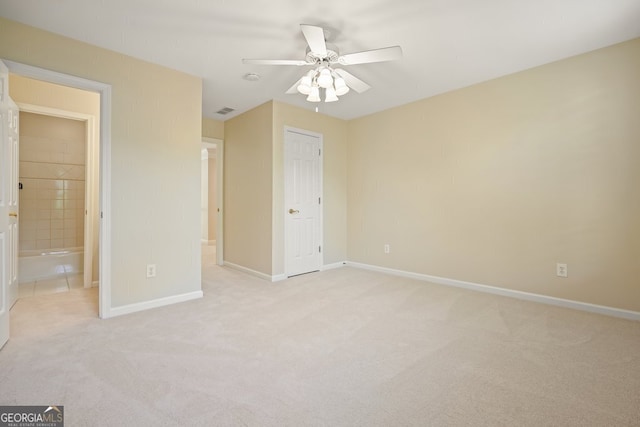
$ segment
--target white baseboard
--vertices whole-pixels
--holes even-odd
[[[514,298],[574,309],[596,313],[631,320],[640,321],[640,312],[633,311],[598,305],[548,296],[497,287],[475,283],[417,273],[354,262],[346,261],[348,266],[400,276],[433,283],[456,287]]]
[[[276,275],[270,275],[236,264],[224,260],[223,265],[232,269],[243,272],[250,275],[272,282],[274,282],[286,279],[286,277],[284,274]]]
[[[271,282],[275,282],[285,280],[288,278],[286,274],[269,275],[265,273],[259,272],[255,270],[242,266],[227,261],[223,261],[223,265],[235,270],[240,271],[245,273]],[[320,271],[343,267],[347,264],[345,260],[344,262],[339,262],[325,265],[320,268]]]
[[[347,265],[347,262],[345,261],[341,261],[343,262],[338,262],[330,264],[326,264],[321,267],[321,271],[322,271],[339,268],[343,267]]]
[[[114,317],[150,309],[187,301],[204,297],[202,290],[193,292],[147,301],[111,308],[107,317]]]

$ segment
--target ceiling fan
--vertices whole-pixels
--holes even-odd
[[[324,31],[322,27],[312,25],[302,24],[300,26],[308,45],[305,59],[301,60],[255,59],[243,59],[243,63],[259,65],[284,65],[311,66],[315,67],[302,77],[290,88],[285,92],[289,94],[300,93],[307,96],[307,101],[314,102],[321,102],[320,95],[322,89],[325,95],[325,102],[331,102],[338,101],[338,97],[347,93],[350,88],[361,94],[372,87],[368,84],[341,68],[334,68],[335,65],[345,66],[359,64],[389,61],[402,58],[402,50],[400,46],[395,46],[341,55],[336,47],[326,43]]]

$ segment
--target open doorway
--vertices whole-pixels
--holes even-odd
[[[99,238],[99,139],[100,97],[98,93],[77,89],[10,74],[10,92],[20,111],[20,153],[19,174],[20,180],[19,297],[23,297],[68,291],[75,288],[88,288],[99,284],[98,260]]]
[[[92,276],[96,274],[99,282],[98,301],[98,315],[102,318],[112,317],[111,300],[111,190],[110,144],[111,138],[111,86],[107,84],[77,77],[7,60],[2,60],[3,64],[8,68],[8,72],[14,75],[34,79],[40,81],[96,93],[99,98],[99,113],[95,116],[100,119],[96,138],[95,155],[99,157],[99,171],[95,172],[94,180],[99,189],[94,195],[97,199],[95,213],[99,218],[98,233],[100,239],[95,239],[93,244],[98,247],[97,255],[93,260],[94,266]],[[12,89],[8,84],[7,93]]]
[[[202,261],[203,268],[211,264],[223,265],[223,176],[224,145],[222,140],[211,138],[203,138],[201,145],[201,224]]]

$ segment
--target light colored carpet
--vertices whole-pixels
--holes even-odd
[[[343,268],[270,283],[208,263],[204,268],[203,299],[102,321],[97,318],[96,289],[21,299],[11,312],[12,338],[0,353],[0,404],[64,405],[67,426],[179,425],[244,426],[640,426],[640,323],[405,279],[352,268]]]

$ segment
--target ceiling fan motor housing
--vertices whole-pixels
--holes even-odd
[[[329,63],[337,63],[339,56],[339,51],[337,47],[327,43],[326,55],[323,55],[312,52],[309,47],[308,49],[307,47],[305,60],[311,64],[320,64],[325,61]]]

